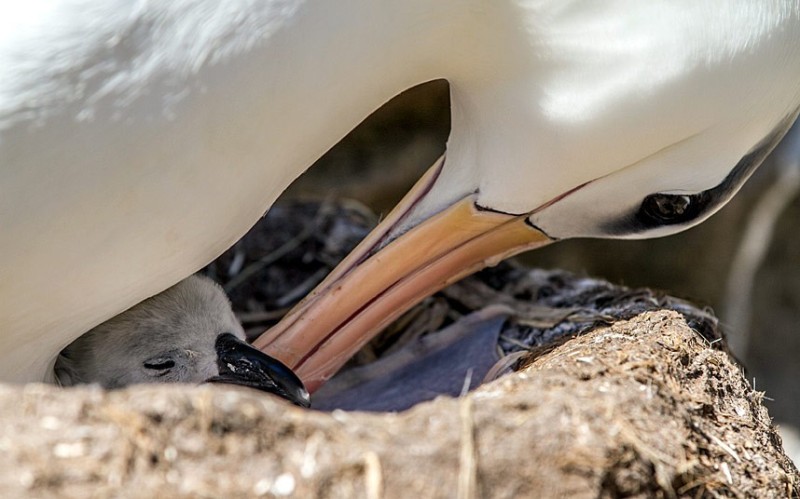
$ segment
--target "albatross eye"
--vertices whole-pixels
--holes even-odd
[[[655,194],[647,197],[643,203],[642,208],[648,215],[661,220],[668,221],[681,217],[690,209],[692,200],[690,196],[683,195]]]
[[[688,221],[699,215],[705,203],[702,202],[702,194],[697,195],[669,194],[658,193],[647,196],[642,203],[639,211],[640,217],[652,223],[663,225],[675,224]]]

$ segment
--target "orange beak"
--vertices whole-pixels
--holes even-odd
[[[520,252],[549,244],[552,240],[526,222],[527,214],[516,216],[478,209],[473,195],[464,198],[387,243],[387,238],[411,210],[429,191],[441,170],[443,159],[439,159],[398,205],[332,273],[277,325],[263,334],[254,342],[254,346],[279,359],[294,370],[312,393],[337,372],[346,361],[384,328],[406,311],[429,295],[470,274]]]

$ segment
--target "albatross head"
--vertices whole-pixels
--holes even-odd
[[[653,173],[653,165],[639,165],[629,170],[585,182],[522,214],[507,213],[482,205],[479,191],[471,192],[429,217],[418,217],[419,205],[429,199],[443,173],[444,158],[437,162],[396,208],[328,278],[276,326],[253,343],[287,362],[313,391],[338,370],[349,357],[378,331],[424,297],[469,274],[515,254],[570,237],[641,238],[673,234],[700,223],[726,204],[778,143],[798,116],[794,111],[735,163],[719,181],[704,185]]]
[[[101,324],[73,342],[59,355],[55,370],[58,381],[65,386],[95,382],[106,388],[118,388],[137,383],[191,383],[214,382],[246,386],[278,395],[304,407],[309,406],[309,396],[299,379],[281,363],[246,344],[243,329],[232,312],[229,301],[219,286],[206,278],[195,275]]]

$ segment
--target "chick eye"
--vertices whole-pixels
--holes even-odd
[[[175,366],[175,362],[172,359],[163,357],[156,358],[150,359],[144,362],[143,365],[146,369],[161,371],[167,370],[172,368]]]

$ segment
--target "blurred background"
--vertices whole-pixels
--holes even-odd
[[[800,199],[796,194],[800,185],[799,152],[784,148],[782,160],[774,153],[727,207],[700,226],[675,236],[647,241],[581,240],[566,241],[517,257],[530,266],[564,269],[629,286],[659,289],[713,309],[728,334],[732,349],[746,368],[746,375],[759,391],[765,391],[770,412],[776,422],[800,427],[800,335],[797,325],[800,320],[800,236],[791,229],[800,227]],[[444,150],[449,130],[449,99],[447,82],[435,81],[411,89],[383,106],[324,156],[283,195],[291,197],[348,197],[358,199],[378,213],[386,213]]]

